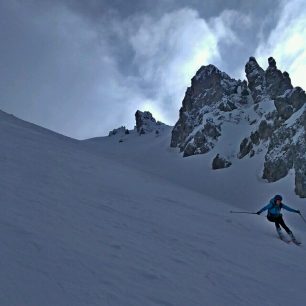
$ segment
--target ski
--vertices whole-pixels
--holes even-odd
[[[300,244],[301,246],[301,242],[295,239],[292,239],[291,242],[299,246]]]
[[[302,243],[298,240],[296,238],[292,233],[289,233],[289,235],[291,238],[291,240],[294,244],[299,245]]]
[[[292,242],[293,243],[296,245],[298,245],[298,246],[302,244],[301,242],[294,238],[295,239],[291,239],[284,237],[286,236],[280,235],[277,237],[284,242],[288,244]]]

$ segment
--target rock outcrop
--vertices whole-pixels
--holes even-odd
[[[129,130],[124,127],[126,126],[122,126],[116,129],[113,129],[113,130],[109,132],[109,136],[120,135],[120,136],[124,135],[129,134]]]
[[[221,157],[218,153],[215,158],[213,160],[212,165],[212,169],[221,169],[230,167],[233,164],[229,161],[225,159],[227,158]]]
[[[165,124],[155,119],[149,111],[142,112],[138,110],[137,110],[135,114],[136,124],[136,128],[137,132],[141,135],[150,133],[154,132],[157,134],[166,126]]]
[[[201,67],[191,81],[191,86],[187,88],[179,115],[179,119],[172,130],[171,147],[178,147],[185,157],[198,154],[203,154],[215,150],[218,155],[224,153],[219,150],[219,143],[225,142],[230,132],[235,126],[240,126],[231,137],[235,138],[233,143],[240,143],[237,148],[236,157],[240,159],[250,157],[259,154],[263,154],[263,178],[270,182],[276,181],[286,176],[291,169],[295,170],[295,192],[302,197],[306,197],[306,106],[306,96],[304,90],[299,87],[293,87],[288,73],[280,71],[277,67],[276,62],[271,56],[268,60],[268,68],[265,70],[261,68],[254,57],[250,57],[245,67],[247,81],[235,80],[212,65]],[[221,165],[220,157],[215,157],[215,170]],[[231,160],[225,160],[229,164]]]
[[[238,108],[239,105],[248,103],[249,93],[246,82],[237,81],[229,77],[226,73],[222,72],[213,65],[208,65],[200,68],[191,82],[191,87],[187,88],[180,114],[179,119],[172,132],[171,147],[178,147],[184,152],[184,156],[206,153],[213,148],[221,133],[219,120],[214,120],[213,118],[225,112],[230,112]]]

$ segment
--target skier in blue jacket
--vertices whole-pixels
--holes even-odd
[[[274,222],[276,227],[277,232],[281,239],[283,236],[281,230],[281,226],[283,227],[288,234],[292,239],[292,240],[296,240],[292,232],[287,226],[284,221],[280,212],[282,208],[288,211],[293,212],[300,214],[300,211],[292,208],[282,203],[282,196],[280,195],[276,195],[271,199],[269,203],[257,212],[258,216],[259,215],[266,210],[268,210],[267,218],[270,222]]]

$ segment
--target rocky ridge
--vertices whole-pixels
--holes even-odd
[[[280,71],[277,67],[276,62],[271,56],[268,60],[269,67],[265,70],[261,68],[254,57],[250,57],[245,67],[247,81],[235,80],[214,66],[210,65],[201,67],[191,81],[191,86],[187,88],[180,111],[178,120],[172,131],[171,147],[178,147],[185,157],[197,154],[203,154],[213,150],[218,154],[222,155],[227,160],[226,167],[231,166],[231,160],[251,157],[257,154],[264,154],[263,169],[262,177],[269,182],[274,182],[286,176],[291,169],[295,169],[295,192],[302,197],[306,197],[306,96],[304,90],[299,87],[293,87],[288,73]],[[227,142],[231,138],[231,148],[224,152],[223,143]]]
[[[156,120],[150,112],[148,111],[141,112],[140,110],[137,110],[135,114],[136,125],[133,130],[129,131],[125,126],[122,126],[113,130],[109,132],[109,136],[113,136],[116,135],[121,137],[125,135],[129,135],[131,132],[135,132],[139,134],[140,135],[149,134],[153,132],[157,135],[168,125]]]

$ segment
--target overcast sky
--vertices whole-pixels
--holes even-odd
[[[134,114],[137,109],[151,111],[157,119],[171,125],[177,121],[183,96],[191,78],[202,65],[213,64],[233,77],[244,78],[244,66],[250,56],[255,56],[263,68],[267,68],[267,58],[273,55],[279,68],[288,71],[294,86],[300,86],[306,89],[306,0],[281,1],[277,0],[144,0],[0,0],[0,109],[26,120],[78,139],[107,135],[109,130],[124,125],[131,130],[135,123]]]

